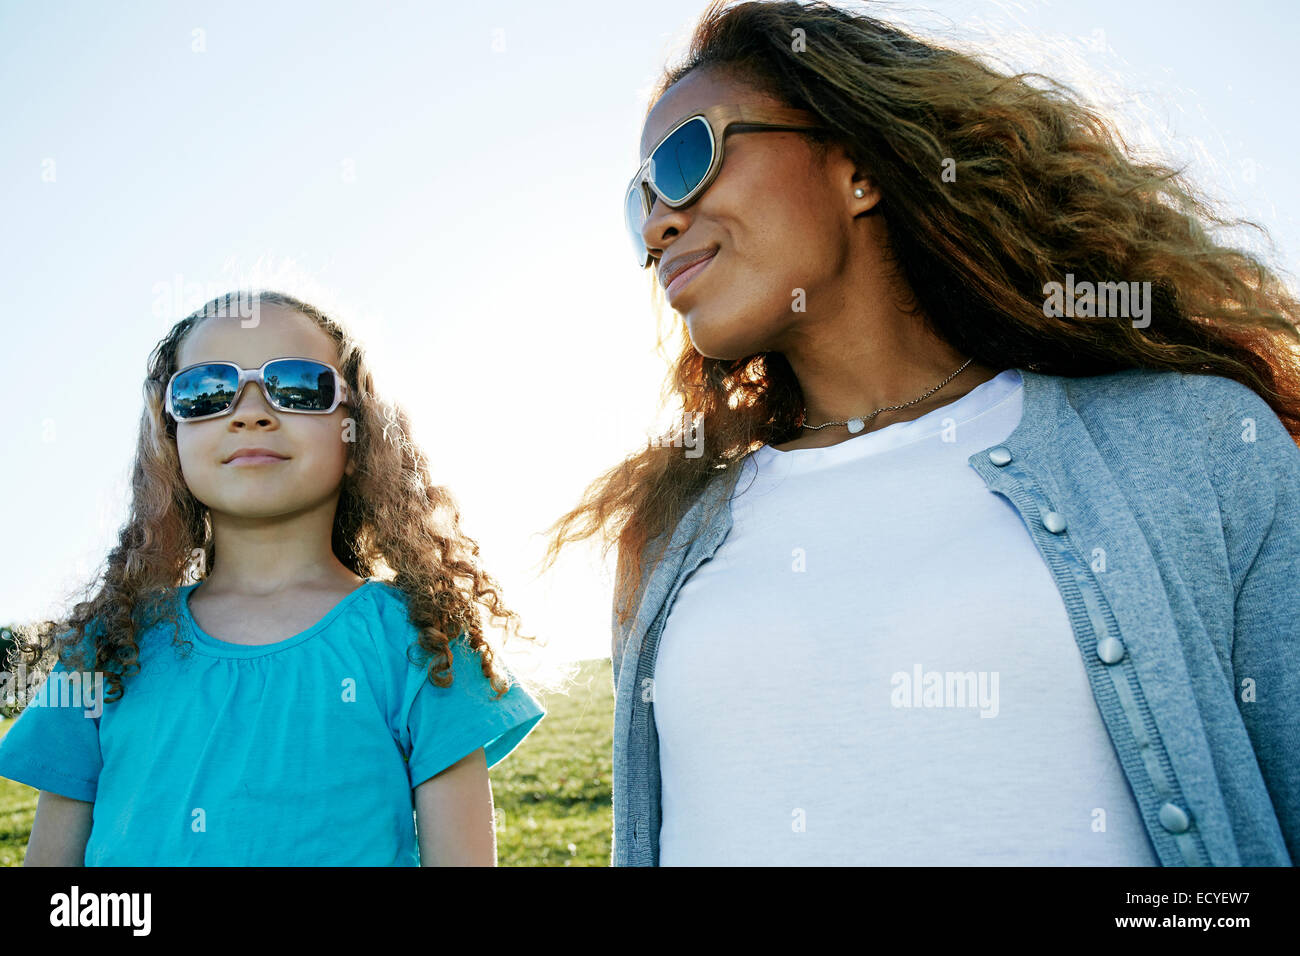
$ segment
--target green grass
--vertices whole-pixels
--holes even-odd
[[[498,821],[497,844],[499,866],[608,866],[610,861],[612,824],[612,768],[611,759],[613,708],[611,665],[609,658],[583,661],[568,694],[541,695],[540,701],[548,714],[520,747],[491,771]],[[38,791],[0,777],[0,866],[21,866],[34,817]],[[0,738],[13,726],[13,720],[0,721]]]
[[[0,778],[0,866],[21,866],[35,813],[38,791],[5,778]],[[14,720],[2,720],[0,724],[0,738],[4,735],[13,724]]]

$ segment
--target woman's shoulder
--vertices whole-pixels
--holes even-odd
[[[1227,376],[1158,369],[1134,368],[1096,376],[1078,377],[1054,377],[1062,386],[1071,404],[1087,422],[1120,422],[1133,425],[1135,434],[1150,436],[1155,429],[1188,433],[1212,453],[1240,454],[1242,441],[1256,446],[1253,451],[1279,452],[1283,455],[1300,454],[1299,448],[1267,401],[1249,386]]]
[[[1093,376],[1045,376],[1059,382],[1078,408],[1101,402],[1146,408],[1153,413],[1161,409],[1170,409],[1191,403],[1212,414],[1241,407],[1271,410],[1266,401],[1250,387],[1230,377],[1207,373],[1190,373],[1166,369],[1130,368]]]
[[[1062,380],[1070,403],[1093,435],[1095,444],[1114,467],[1148,474],[1158,468],[1168,481],[1179,482],[1186,491],[1192,474],[1203,470],[1213,485],[1221,512],[1229,523],[1250,523],[1244,515],[1272,512],[1277,495],[1300,484],[1300,447],[1266,400],[1249,386],[1227,376],[1148,369],[1131,369],[1106,375]]]

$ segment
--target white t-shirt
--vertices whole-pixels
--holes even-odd
[[[1159,865],[1094,699],[1059,590],[1018,512],[968,465],[968,456],[1005,439],[1020,420],[1024,387],[1012,368],[928,414],[822,448],[781,452],[765,446],[745,461],[730,506],[734,524],[717,551],[681,584],[660,637],[653,692],[662,786],[660,865]]]

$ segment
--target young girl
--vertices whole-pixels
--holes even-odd
[[[133,482],[133,508],[97,593],[68,616],[19,635],[14,657],[30,670],[55,649],[54,673],[0,744],[0,774],[41,790],[26,859],[27,865],[493,865],[496,860],[489,769],[513,750],[541,720],[545,711],[494,655],[481,633],[478,604],[518,630],[518,616],[500,603],[496,581],[476,565],[477,543],[462,533],[453,498],[433,483],[401,410],[377,400],[362,349],[346,330],[317,309],[282,293],[261,293],[244,300],[232,292],[178,323],[151,355]],[[55,700],[45,688],[90,690],[108,683],[108,693]]]

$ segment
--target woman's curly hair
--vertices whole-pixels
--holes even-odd
[[[497,671],[492,647],[482,635],[480,606],[518,635],[519,615],[503,605],[496,580],[478,566],[479,545],[461,531],[458,507],[449,489],[432,483],[426,459],[412,439],[408,417],[398,405],[378,398],[362,345],[343,325],[310,304],[281,292],[228,292],[175,324],[150,355],[144,389],[144,405],[132,474],[130,513],[107,559],[101,582],[85,589],[94,596],[75,604],[68,616],[14,628],[13,659],[37,673],[55,657],[70,669],[102,671],[110,689],[104,701],[115,701],[125,694],[124,678],[139,671],[138,634],[162,620],[173,626],[176,644],[189,644],[180,625],[176,587],[200,576],[217,561],[208,509],[192,494],[183,478],[176,443],[176,423],[164,410],[165,389],[177,366],[177,354],[186,335],[205,318],[235,315],[243,297],[254,296],[259,304],[291,307],[311,319],[337,344],[339,369],[346,382],[355,441],[349,442],[353,473],[343,477],[332,534],[332,553],[355,575],[385,579],[403,593],[410,622],[419,632],[419,647],[429,655],[429,676],[438,687],[452,684],[450,643],[464,632],[497,696],[509,689],[509,677]],[[92,667],[86,665],[91,645],[95,656]]]
[[[694,70],[717,70],[798,109],[812,112],[826,129],[816,150],[833,141],[870,173],[883,195],[876,209],[888,229],[887,257],[913,291],[918,319],[962,354],[994,369],[1020,368],[1055,376],[1094,376],[1136,367],[1229,377],[1258,392],[1300,444],[1300,302],[1258,258],[1211,239],[1208,227],[1243,223],[1219,218],[1175,168],[1135,160],[1119,131],[1062,84],[1035,72],[1005,76],[968,55],[920,39],[883,22],[822,3],[713,1],[700,17],[683,61],[666,69],[651,96],[646,116],[669,88]],[[590,484],[579,505],[552,525],[544,564],[552,563],[564,545],[602,532],[607,548],[617,542],[616,613],[626,622],[644,565],[659,561],[680,517],[709,481],[761,445],[785,443],[802,433],[803,393],[784,354],[769,351],[735,360],[705,358],[676,322],[677,360],[661,396],[682,418],[676,434],[630,456]],[[1146,328],[1113,316],[1045,316],[1044,287],[1072,273],[1097,282],[1151,282],[1151,314]],[[707,436],[702,455],[683,456],[687,427]],[[666,307],[657,284],[651,293],[661,318]]]

